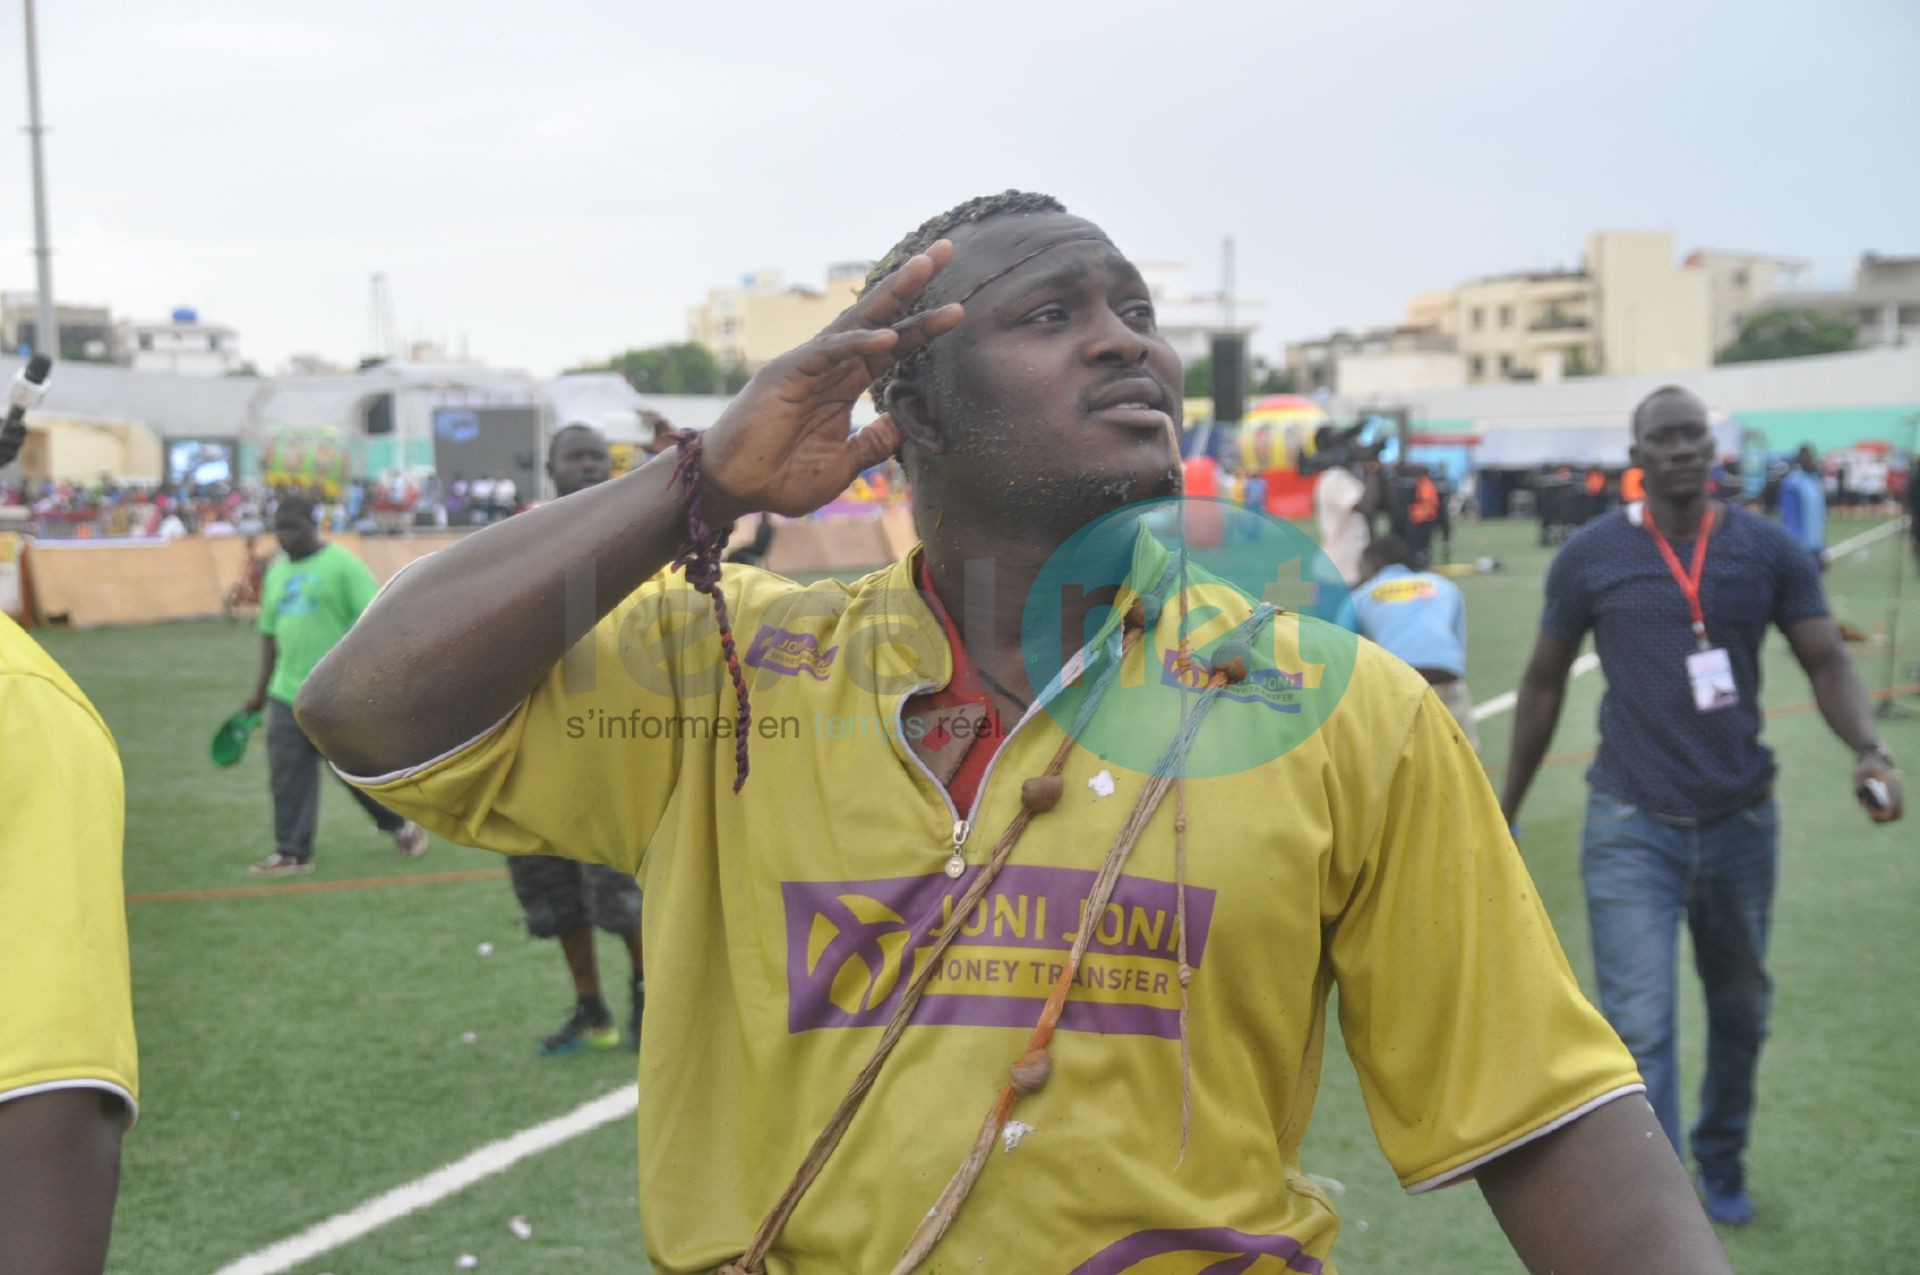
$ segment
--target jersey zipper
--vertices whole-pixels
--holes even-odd
[[[988,764],[966,816],[962,817],[945,786],[906,741],[903,722],[904,706],[913,696],[933,688],[936,684],[929,682],[910,688],[896,703],[894,716],[895,738],[910,761],[932,784],[952,819],[949,853],[944,869],[949,878],[957,879],[964,874],[966,866],[964,847],[994,770],[1014,736],[1044,705],[1038,698],[1031,704],[1008,732]]]

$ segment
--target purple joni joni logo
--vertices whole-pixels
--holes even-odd
[[[743,660],[746,666],[766,669],[784,676],[794,676],[802,672],[820,681],[826,681],[839,649],[837,645],[820,652],[818,635],[793,632],[764,624],[756,633]]]
[[[790,1033],[834,1027],[882,1026],[926,960],[934,932],[948,921],[975,868],[956,882],[942,874],[837,882],[785,882]],[[1031,1027],[1061,970],[1080,926],[1094,871],[1009,864],[946,949],[914,1015],[914,1025]],[[1171,882],[1123,875],[1106,910],[1093,920],[1094,935],[1060,1024],[1063,1030],[1178,1038],[1177,899]],[[1188,885],[1188,963],[1199,972],[1215,905],[1214,890]]]

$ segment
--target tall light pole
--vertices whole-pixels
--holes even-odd
[[[43,136],[46,130],[41,119],[34,0],[24,0],[29,123],[35,218],[35,246],[37,289],[37,309],[34,350],[57,360],[60,355],[51,273],[51,259],[44,171]]]
[[[1225,332],[1230,335],[1234,333],[1235,271],[1235,243],[1232,235],[1224,237],[1222,252],[1222,283],[1223,325]]]

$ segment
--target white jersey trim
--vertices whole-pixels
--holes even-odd
[[[1457,1183],[1485,1164],[1517,1148],[1551,1133],[1617,1099],[1635,1093],[1645,1094],[1646,1086],[1639,1082],[1614,1089],[1507,1143],[1463,1165],[1405,1187],[1408,1194],[1420,1194]]]
[[[473,737],[423,762],[377,776],[369,777],[356,776],[331,763],[333,771],[344,781],[361,788],[381,786],[418,775],[465,751],[499,731],[525,704],[518,703],[498,720]]]
[[[132,1127],[138,1120],[138,1103],[130,1092],[122,1086],[114,1082],[93,1078],[80,1077],[71,1079],[43,1082],[0,1091],[0,1103],[48,1092],[72,1089],[94,1089],[113,1094],[124,1100],[129,1112],[128,1128]]]

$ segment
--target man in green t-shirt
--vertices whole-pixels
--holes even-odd
[[[245,707],[249,713],[268,712],[267,735],[276,846],[274,854],[248,868],[250,876],[283,876],[312,872],[321,757],[297,722],[291,707],[302,683],[331,648],[343,638],[379,589],[371,570],[344,547],[320,541],[310,500],[293,496],[281,502],[274,517],[275,534],[285,553],[267,571],[261,593],[259,627],[263,640],[258,682]],[[425,831],[351,786],[349,790],[382,831],[391,835],[401,856],[415,858],[428,848]]]

